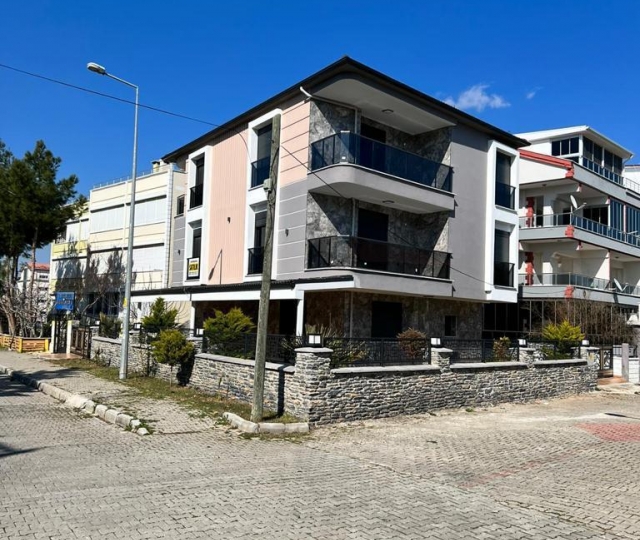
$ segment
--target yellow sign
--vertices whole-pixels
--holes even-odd
[[[199,278],[200,270],[200,258],[189,258],[188,261],[188,267],[187,278],[190,279]]]

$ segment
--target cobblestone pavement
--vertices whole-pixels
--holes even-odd
[[[640,539],[640,396],[595,393],[590,395],[528,405],[506,405],[486,410],[464,412],[460,411],[351,424],[317,430],[307,446],[330,453],[351,457],[361,462],[385,467],[392,471],[459,488],[470,494],[483,495],[512,508],[535,510],[547,516],[609,532],[620,538]]]
[[[91,417],[84,417],[47,396],[0,376],[0,539],[141,539],[145,538],[378,539],[605,539],[638,538],[639,518],[635,461],[640,437],[639,397],[602,395],[468,413],[457,412],[319,429],[310,438],[291,441],[244,439],[231,430],[221,428],[138,437]]]
[[[154,431],[167,434],[208,430],[215,428],[215,421],[208,417],[201,417],[170,401],[159,401],[142,397],[135,389],[116,382],[104,380],[78,370],[71,370],[48,362],[36,356],[5,351],[0,351],[0,365],[21,371],[33,377],[47,382],[69,392],[80,394],[93,400],[97,403],[104,404],[118,409],[144,421],[153,427]]]

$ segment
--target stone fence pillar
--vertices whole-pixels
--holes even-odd
[[[597,347],[581,347],[581,359],[586,360],[589,364],[594,363],[599,364],[600,359],[597,353],[601,350]]]
[[[295,350],[296,354],[295,372],[289,384],[289,390],[285,407],[287,411],[302,419],[315,423],[329,412],[330,404],[327,399],[327,382],[330,377],[332,348],[320,348],[304,347]]]
[[[451,359],[453,355],[453,350],[446,348],[431,348],[431,364],[440,368],[442,372],[450,372],[450,367]]]
[[[536,348],[521,347],[519,350],[519,361],[525,363],[528,368],[532,368],[536,359]]]

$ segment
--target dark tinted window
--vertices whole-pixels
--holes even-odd
[[[177,206],[176,215],[180,215],[184,214],[185,206],[185,197],[184,195],[177,197]]]
[[[506,184],[509,185],[511,180],[510,176],[511,168],[511,158],[505,154],[497,151],[496,158],[496,183]]]

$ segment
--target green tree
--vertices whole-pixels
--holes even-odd
[[[30,324],[34,322],[23,316],[19,325],[20,313],[34,313],[33,305],[35,272],[32,275],[27,294],[19,295],[15,290],[20,256],[28,256],[35,265],[37,250],[55,240],[65,229],[67,221],[77,216],[85,205],[87,200],[76,192],[78,178],[74,175],[60,179],[56,178],[62,160],[49,151],[43,141],[37,141],[34,150],[26,153],[22,159],[16,159],[0,140],[0,187],[3,195],[0,199],[0,256],[6,260],[8,280],[4,280],[0,306],[8,321],[11,333],[28,333]]]
[[[240,308],[234,307],[227,313],[217,310],[213,311],[215,316],[204,321],[204,333],[210,350],[223,354],[232,354],[238,351],[243,335],[251,332],[255,329],[255,325],[250,317],[244,314]]]
[[[173,329],[177,327],[176,318],[177,320],[178,310],[176,309],[169,308],[164,298],[160,297],[152,304],[149,315],[142,318],[142,327],[144,331],[150,334],[158,334],[164,330]]]
[[[189,343],[181,332],[175,329],[167,329],[160,332],[157,338],[152,344],[152,353],[156,362],[171,366],[170,387],[173,379],[173,370],[175,366],[182,366],[192,358],[195,350],[193,344]]]

